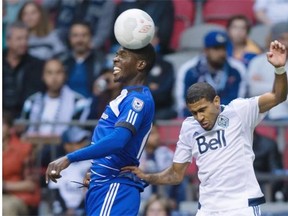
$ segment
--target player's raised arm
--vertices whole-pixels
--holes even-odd
[[[164,184],[175,185],[181,183],[185,175],[186,170],[188,167],[190,163],[188,162],[186,163],[174,163],[169,167],[161,172],[157,173],[149,174],[145,173],[139,168],[135,166],[129,166],[122,168],[122,171],[130,171],[137,175],[140,178],[150,183],[150,184],[157,185]]]
[[[279,42],[278,41],[274,41],[270,43],[270,49],[268,53],[267,51],[267,59],[275,68],[275,77],[272,91],[270,93],[266,93],[260,96],[259,101],[259,106],[260,114],[269,110],[280,103],[286,100],[287,96],[287,75],[285,69],[285,65],[287,58],[287,51],[285,46]]]

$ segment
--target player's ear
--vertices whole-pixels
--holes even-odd
[[[217,95],[216,95],[213,101],[214,105],[218,107],[220,107],[220,97]]]
[[[147,64],[146,61],[142,60],[138,60],[137,64],[137,68],[139,71],[143,71],[145,68]]]

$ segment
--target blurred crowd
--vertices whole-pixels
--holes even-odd
[[[43,183],[43,174],[50,160],[88,144],[93,127],[89,125],[83,126],[89,120],[99,120],[106,105],[118,96],[122,86],[113,82],[113,58],[119,46],[114,36],[113,25],[118,15],[129,8],[138,8],[147,12],[154,20],[156,27],[156,34],[151,42],[157,53],[157,60],[148,77],[148,83],[155,101],[155,121],[181,119],[190,115],[185,106],[185,92],[191,84],[203,81],[210,83],[221,97],[223,105],[238,97],[252,97],[271,90],[273,82],[273,68],[266,60],[267,45],[272,40],[278,40],[288,48],[288,2],[279,0],[245,0],[245,10],[241,10],[242,1],[190,0],[167,0],[163,1],[141,0],[3,0],[3,33],[2,37],[3,65],[2,85],[3,93],[3,203],[4,215],[39,215],[43,210],[54,215],[83,215],[83,202],[85,191],[78,184],[85,173],[78,170],[88,170],[90,162],[76,163],[69,172],[75,174],[69,179],[65,179],[57,185]],[[260,135],[255,130],[255,139],[256,171],[272,173],[280,170],[288,170],[288,161],[281,157],[288,152],[287,141],[284,151],[280,152],[276,140]],[[172,162],[173,150],[167,147],[164,140],[159,140],[156,124],[142,158],[142,168],[149,172],[156,172],[166,168]],[[269,111],[266,121],[288,122],[288,100]],[[188,182],[184,182],[180,186],[165,188],[164,197],[174,198],[174,211],[177,210],[178,204],[187,198],[180,195]],[[273,185],[273,202],[282,196],[283,200],[288,200],[288,187],[281,181]],[[148,203],[152,195],[160,193],[158,188],[148,187],[142,198]],[[233,2],[226,14],[219,10],[228,2]],[[251,32],[259,28],[266,30],[253,37]],[[84,124],[79,127],[68,124],[74,121]],[[44,197],[48,206],[41,205]],[[188,35],[194,29],[198,29],[195,34]],[[170,215],[173,209],[169,209],[165,215]],[[194,47],[192,41],[200,41]],[[151,211],[147,208],[144,215]],[[288,58],[286,68],[288,71]]]

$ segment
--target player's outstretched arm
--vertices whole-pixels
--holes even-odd
[[[285,69],[285,65],[287,58],[287,51],[285,46],[279,42],[278,41],[274,41],[270,43],[270,49],[268,53],[267,51],[267,59],[275,68],[275,77],[272,91],[270,93],[266,93],[260,96],[259,101],[259,106],[260,114],[269,110],[280,103],[286,100],[287,96],[287,75]]]
[[[130,171],[137,175],[140,178],[150,183],[155,185],[166,184],[173,185],[181,183],[185,175],[186,170],[190,163],[186,162],[188,163],[174,163],[168,168],[163,171],[158,173],[148,174],[143,172],[142,170],[135,166],[129,166],[122,168],[122,171]]]

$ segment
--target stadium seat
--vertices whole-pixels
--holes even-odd
[[[196,51],[202,51],[202,50],[204,46],[203,39],[205,35],[209,32],[213,30],[221,30],[225,31],[225,29],[223,26],[215,24],[209,24],[205,23],[203,24],[195,25],[188,28],[181,34],[179,49],[179,51],[191,50]]]
[[[231,16],[240,14],[245,15],[254,23],[255,22],[255,18],[253,8],[254,0],[208,0],[204,3],[203,10],[203,18],[204,22],[219,24],[225,26],[226,26],[227,22],[227,21]]]
[[[184,63],[195,56],[199,54],[199,52],[197,51],[184,51],[182,52],[177,52],[170,54],[165,55],[164,58],[166,60],[172,64],[174,68],[175,74],[176,77],[179,69],[183,64]]]
[[[170,46],[173,50],[177,50],[179,45],[179,41],[181,33],[187,28],[192,25],[194,21],[195,11],[194,5],[194,1],[190,0],[180,0],[182,1],[177,0],[173,0],[174,7],[175,11],[174,26],[174,28],[171,40]]]
[[[277,128],[273,126],[269,126],[261,125],[262,124],[258,125],[255,129],[260,135],[267,137],[274,140],[275,141],[277,141]]]

